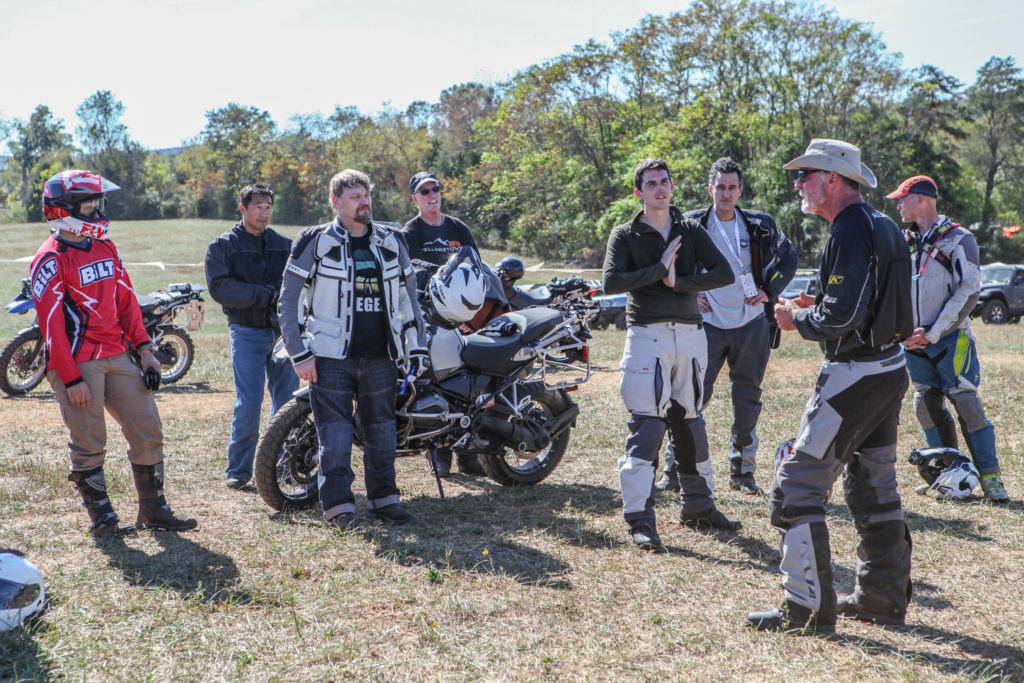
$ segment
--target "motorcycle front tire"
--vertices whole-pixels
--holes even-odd
[[[33,327],[21,331],[0,353],[0,390],[11,396],[19,396],[31,391],[40,384],[45,374],[45,355],[43,351],[43,341],[39,328]]]
[[[275,510],[282,511],[306,509],[315,505],[319,497],[317,482],[319,444],[309,400],[292,399],[278,410],[271,420],[258,445],[254,462],[254,478],[257,490],[265,503]]]

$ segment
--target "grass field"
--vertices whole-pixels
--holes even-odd
[[[168,497],[175,509],[200,520],[198,531],[178,534],[145,532],[119,540],[96,540],[85,533],[86,517],[67,475],[66,436],[47,384],[23,398],[0,398],[0,546],[24,551],[45,575],[52,604],[36,629],[0,633],[0,680],[255,680],[306,681],[537,680],[1024,681],[1024,446],[1019,417],[1024,391],[1024,327],[975,325],[985,376],[983,396],[993,423],[1012,504],[994,507],[977,496],[963,504],[937,502],[912,493],[920,478],[904,458],[921,440],[907,397],[900,434],[900,484],[914,541],[914,594],[906,628],[883,628],[844,620],[830,639],[752,633],[739,626],[746,612],[775,605],[781,595],[777,533],[768,524],[765,501],[727,490],[728,382],[721,378],[707,414],[720,508],[745,524],[738,536],[698,533],[677,524],[678,502],[664,495],[656,508],[668,555],[648,555],[631,547],[622,521],[616,467],[626,432],[626,414],[616,391],[623,332],[597,331],[592,348],[597,374],[574,395],[582,410],[565,459],[549,479],[533,487],[510,489],[458,475],[446,483],[447,502],[441,502],[423,457],[398,462],[399,486],[418,523],[398,530],[374,525],[347,535],[326,528],[315,513],[276,517],[253,490],[230,492],[221,485],[233,397],[225,320],[216,304],[207,302],[207,324],[194,335],[197,357],[189,376],[157,394],[165,429]],[[125,262],[179,264],[129,266],[139,291],[179,281],[204,282],[201,264],[207,242],[228,225],[208,220],[113,224]],[[767,486],[774,447],[794,434],[821,358],[815,346],[787,334],[769,366],[760,431],[762,447],[757,481]],[[0,227],[0,299],[10,300],[29,266],[8,261],[32,255],[47,231],[38,225]],[[838,589],[852,587],[856,531],[842,504],[828,507]],[[125,520],[134,516],[134,494],[121,436],[111,427],[107,470],[112,500]],[[1,314],[0,341],[31,321]]]

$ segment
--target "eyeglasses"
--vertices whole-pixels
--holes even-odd
[[[820,169],[799,169],[796,174],[796,181],[801,183],[805,182],[807,178],[811,175],[815,173],[822,172],[826,172]]]
[[[433,193],[440,194],[442,190],[441,185],[436,185],[429,188],[423,188],[418,190],[418,194],[423,196],[427,196]]]

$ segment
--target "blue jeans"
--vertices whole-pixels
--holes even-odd
[[[354,399],[361,429],[364,460],[364,477],[368,507],[372,509],[398,503],[401,498],[396,484],[395,461],[397,443],[395,413],[397,370],[395,362],[387,358],[335,359],[316,357],[317,382],[310,384],[311,407],[320,444],[318,482],[320,499],[327,520],[343,513],[354,513],[356,509],[351,487],[354,480],[351,457],[355,428],[353,420],[353,403]]]
[[[272,353],[277,335],[272,328],[257,328],[233,324],[229,326],[233,372],[236,396],[231,425],[231,433],[228,449],[228,461],[225,477],[247,481],[252,478],[254,457],[259,435],[261,407],[264,395],[264,383],[271,393],[271,415],[291,398],[299,383],[288,359],[274,360]]]

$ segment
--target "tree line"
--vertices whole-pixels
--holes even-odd
[[[845,19],[815,0],[697,0],[685,10],[665,16],[648,15],[635,27],[612,35],[609,45],[594,40],[495,85],[464,83],[443,90],[436,103],[415,102],[403,111],[390,108],[371,116],[339,104],[331,114],[296,115],[281,129],[265,110],[235,103],[207,112],[205,128],[173,155],[147,151],[131,138],[121,119],[125,106],[109,91],[96,91],[76,109],[78,148],[63,123],[42,103],[27,120],[0,121],[10,156],[0,174],[0,196],[8,221],[40,221],[42,181],[66,167],[84,166],[114,180],[125,190],[113,199],[117,219],[198,218],[237,219],[237,189],[251,182],[264,182],[276,189],[275,223],[309,225],[328,219],[327,182],[336,171],[349,167],[367,171],[375,181],[375,219],[403,222],[414,214],[406,182],[418,170],[433,170],[443,179],[447,212],[465,219],[483,244],[529,256],[598,264],[611,228],[630,218],[639,207],[631,192],[631,170],[639,159],[656,155],[670,162],[677,185],[675,203],[687,209],[706,206],[706,171],[717,157],[732,156],[746,169],[743,205],[771,212],[798,248],[804,265],[814,264],[826,225],[801,213],[791,177],[780,169],[815,137],[841,138],[857,144],[880,183],[864,197],[897,219],[894,203],[883,197],[905,177],[922,173],[934,177],[941,189],[940,209],[976,231],[985,261],[1024,261],[1024,245],[1001,231],[1024,216],[1024,196],[1016,190],[1024,179],[1024,76],[1012,57],[993,57],[978,69],[975,83],[967,85],[931,65],[907,72],[868,25]]]

